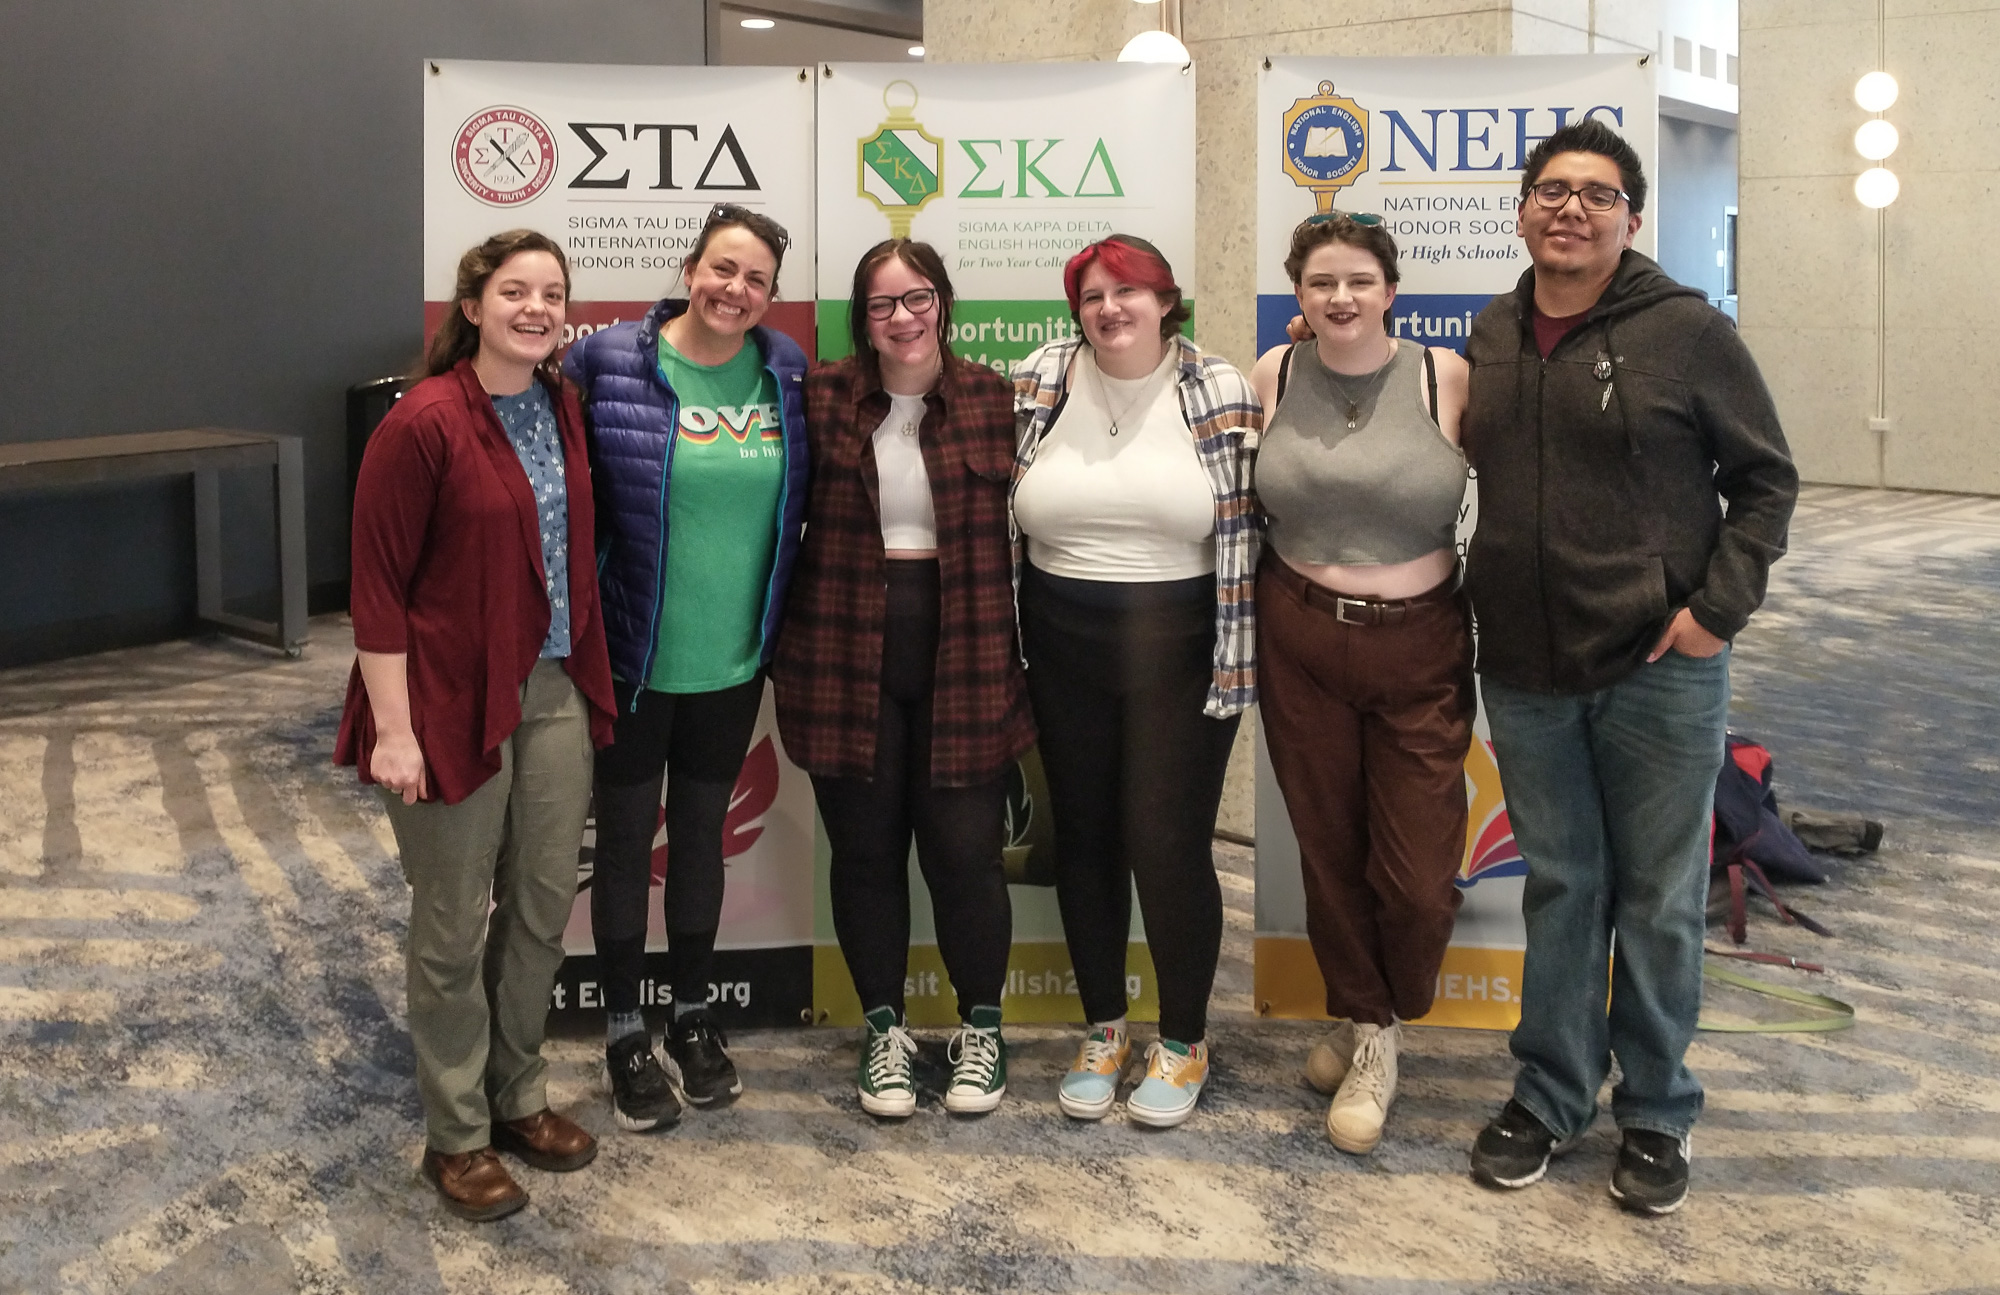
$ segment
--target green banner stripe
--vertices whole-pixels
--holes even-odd
[[[890,132],[885,131],[864,143],[864,157],[868,167],[907,204],[914,205],[940,189],[937,174],[912,152],[899,137]]]
[[[1075,330],[1065,298],[1012,300],[959,300],[953,304],[951,345],[955,355],[991,365],[1003,372],[1047,342],[1070,336]],[[824,361],[836,360],[853,353],[848,300],[821,299],[816,302],[818,358]],[[1193,318],[1182,329],[1188,336],[1193,337]]]

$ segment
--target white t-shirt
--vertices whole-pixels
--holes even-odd
[[[1040,570],[1063,577],[1123,583],[1180,580],[1215,571],[1215,498],[1182,411],[1176,383],[1178,348],[1170,344],[1160,366],[1145,378],[1126,380],[1107,377],[1097,369],[1089,347],[1079,349],[1064,409],[1041,443],[1013,498],[1016,521],[1027,540],[1027,559]],[[1114,411],[1119,415],[1117,435],[1111,432]]]
[[[891,410],[871,436],[878,475],[878,494],[884,547],[888,550],[934,550],[937,546],[933,500],[917,433],[926,412],[923,396],[890,394]]]

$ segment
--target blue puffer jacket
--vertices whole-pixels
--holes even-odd
[[[589,335],[570,347],[563,371],[583,392],[595,493],[600,594],[612,670],[618,678],[641,685],[649,677],[655,652],[668,533],[668,502],[679,401],[659,370],[657,345],[660,327],[687,308],[685,300],[662,300],[641,321],[621,323]],[[785,334],[760,326],[749,334],[776,380],[782,412],[785,478],[780,499],[778,544],[766,593],[760,660],[770,661],[806,516],[809,475],[803,380],[809,363],[802,349]]]

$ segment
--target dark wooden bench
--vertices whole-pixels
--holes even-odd
[[[298,657],[306,640],[307,598],[302,447],[298,437],[214,428],[202,428],[0,445],[0,492],[72,487],[187,474],[194,479],[198,615],[201,620]],[[280,620],[272,622],[227,612],[223,605],[219,472],[244,468],[264,468],[273,474],[277,505],[276,522],[280,585]]]

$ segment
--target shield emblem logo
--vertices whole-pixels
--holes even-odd
[[[926,132],[913,116],[918,91],[909,81],[897,80],[885,87],[883,98],[889,115],[872,134],[858,141],[858,195],[869,200],[889,218],[892,237],[909,238],[912,218],[942,191],[945,142]]]
[[[1321,81],[1317,95],[1297,100],[1282,114],[1283,170],[1294,183],[1314,192],[1318,214],[1330,213],[1337,190],[1355,182],[1368,170],[1368,112],[1351,98],[1335,95],[1333,82]]]

